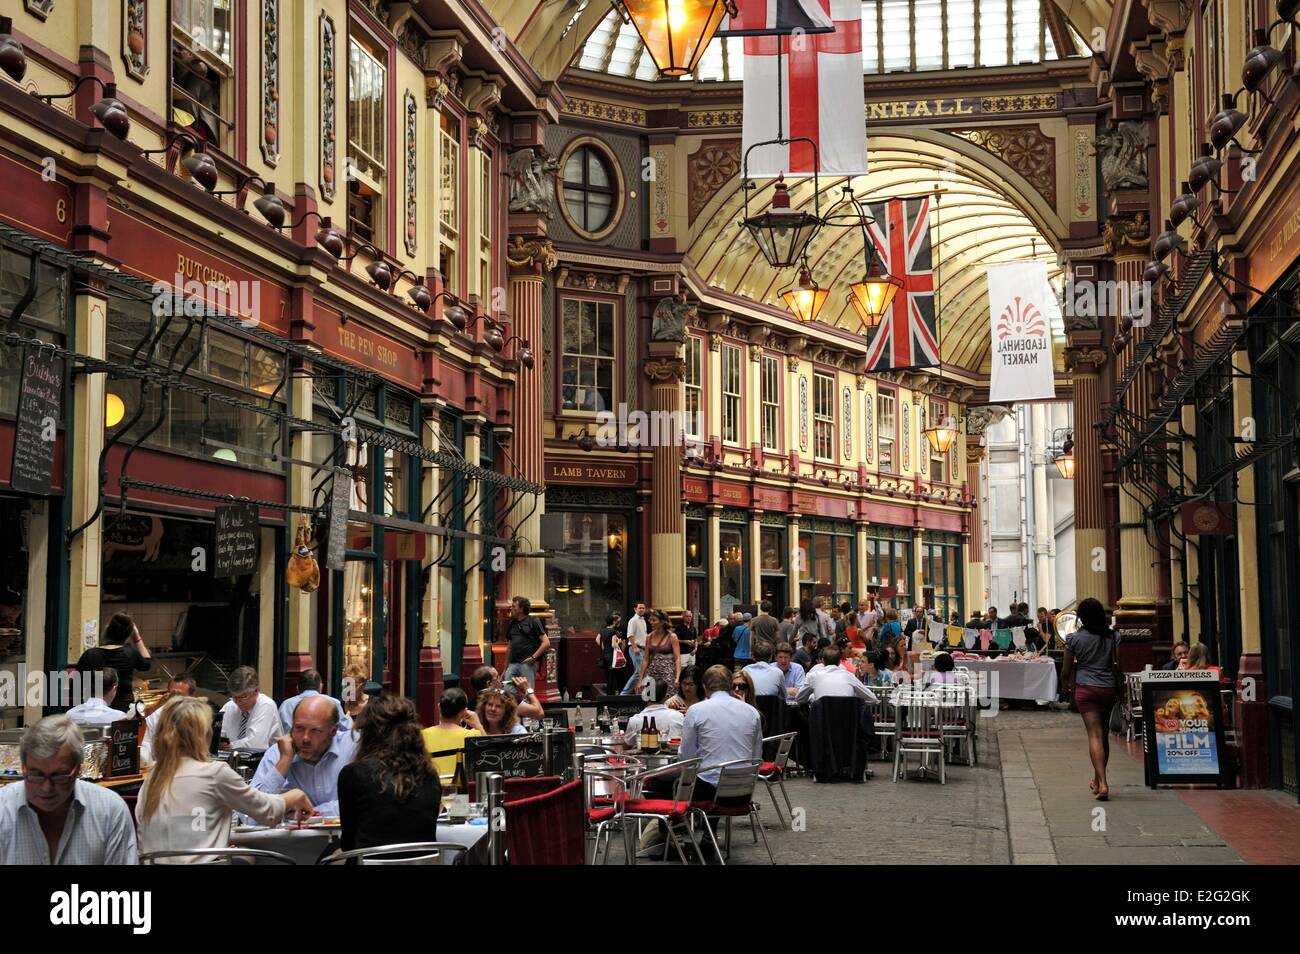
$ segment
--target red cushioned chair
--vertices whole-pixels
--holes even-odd
[[[668,843],[665,847],[665,860],[669,846],[675,848],[683,864],[688,863],[679,838],[679,833],[687,837],[698,854],[703,857],[689,824],[692,807],[691,801],[702,760],[695,758],[681,761],[628,778],[631,789],[638,796],[628,798],[623,806],[624,819],[647,820],[664,823],[668,833]],[[672,780],[673,794],[671,798],[643,797],[646,782]],[[634,865],[636,860],[636,845],[630,844],[629,827],[625,822],[624,828],[628,862]]]
[[[581,865],[586,863],[585,846],[586,812],[583,780],[575,780],[542,794],[505,802],[505,838],[507,862],[513,865]]]
[[[771,863],[775,865],[775,860],[758,817],[758,806],[753,801],[753,793],[757,783],[762,762],[757,759],[744,759],[723,763],[715,767],[720,770],[714,799],[710,802],[694,802],[691,807],[692,814],[699,815],[704,821],[704,828],[723,863],[730,853],[732,820],[736,817],[748,817],[756,839],[761,835]],[[724,856],[709,820],[726,820],[726,855]]]
[[[768,751],[769,745],[775,745],[775,753],[772,761],[764,761],[759,768],[758,779],[764,783],[773,802],[774,808],[783,828],[790,828],[789,818],[793,813],[793,808],[784,784],[789,757],[798,734],[792,732],[763,739],[764,751]],[[787,807],[787,813],[782,813],[776,798],[775,787],[779,787]]]

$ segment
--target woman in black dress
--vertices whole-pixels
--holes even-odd
[[[355,724],[361,738],[354,761],[341,770],[338,785],[343,851],[384,845],[435,841],[437,820],[441,805],[441,783],[422,741],[420,725],[414,704],[405,697],[385,693],[371,698]]]

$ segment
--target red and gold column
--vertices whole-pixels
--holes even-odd
[[[1107,352],[1099,346],[1084,346],[1068,349],[1066,357],[1073,385],[1073,453],[1076,461],[1073,485],[1075,516],[1075,573],[1077,598],[1094,597],[1108,603],[1108,570],[1106,548],[1106,524],[1100,437],[1094,425],[1100,418],[1100,371],[1107,359]]]
[[[651,503],[651,593],[654,606],[673,616],[680,615],[684,607],[685,588],[684,515],[682,509],[681,448],[677,443],[658,439],[653,449],[653,473]],[[651,354],[643,368],[651,383],[651,407],[654,420],[676,422],[681,420],[681,386],[684,379],[684,365],[678,345],[661,342],[651,344]],[[684,433],[681,427],[652,426],[651,433],[660,436]]]

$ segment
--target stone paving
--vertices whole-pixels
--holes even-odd
[[[782,830],[770,800],[761,786],[756,795],[767,836],[778,864],[858,864],[878,861],[931,864],[1081,864],[1244,863],[1244,859],[1209,823],[1226,799],[1232,799],[1232,818],[1266,807],[1275,823],[1300,829],[1300,810],[1289,797],[1273,792],[1152,791],[1143,785],[1141,762],[1112,736],[1109,803],[1096,803],[1086,785],[1091,775],[1083,729],[1078,714],[1042,709],[1012,709],[982,722],[978,764],[949,766],[946,786],[933,779],[890,782],[890,765],[873,760],[874,777],[861,784],[819,784],[799,777],[786,782],[796,813],[795,830]],[[734,828],[732,864],[767,864],[762,844],[755,844],[746,821]],[[615,843],[611,862],[621,862],[622,847]],[[1272,860],[1255,854],[1251,861]]]

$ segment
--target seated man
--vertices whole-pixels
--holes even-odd
[[[650,703],[642,710],[629,718],[625,736],[629,749],[639,749],[640,733],[647,722],[653,718],[661,741],[680,737],[685,714],[665,706],[668,686],[663,679],[651,678],[645,683],[650,690]]]
[[[807,675],[803,686],[796,698],[799,703],[807,702],[811,704],[820,698],[858,696],[873,705],[878,699],[857,676],[842,667],[840,651],[834,647],[828,647],[822,651],[822,663],[811,670]]]
[[[694,791],[694,801],[708,802],[714,799],[720,772],[719,765],[732,760],[762,758],[762,733],[761,718],[758,709],[730,694],[732,672],[728,666],[716,665],[705,671],[703,679],[706,698],[687,711],[682,727],[679,754],[681,759],[701,758],[702,766]]]
[[[794,653],[789,643],[782,642],[776,646],[776,667],[782,675],[781,688],[781,693],[790,702],[794,701],[805,682],[806,674],[804,667],[794,660]]]
[[[743,671],[749,674],[754,683],[755,695],[760,696],[775,696],[782,695],[782,686],[785,675],[784,671],[772,662],[773,646],[769,641],[754,641],[753,648],[754,662],[744,667]]]
[[[439,701],[440,722],[422,731],[422,737],[426,750],[430,754],[455,750],[463,751],[465,738],[483,734],[476,713],[468,707],[468,697],[463,690],[453,687],[445,689]],[[463,757],[458,754],[437,756],[433,760],[436,769],[444,782],[454,778],[457,764]]]
[[[80,681],[85,685],[98,684],[99,694],[89,694],[89,698],[68,710],[66,716],[79,725],[105,725],[129,717],[127,713],[112,707],[117,691],[119,680],[118,672],[112,668],[105,668]]]
[[[527,679],[521,676],[516,676],[511,681],[511,688],[517,700],[516,714],[521,721],[526,718],[539,719],[543,718],[543,709],[535,694],[533,687],[528,684]],[[476,669],[471,678],[471,685],[477,694],[488,688],[505,688],[496,669],[488,665],[484,665]]]
[[[66,716],[58,715],[45,718],[26,729],[19,744],[19,758],[25,780],[0,787],[0,865],[132,865],[137,863],[136,831],[128,806],[115,791],[78,778],[84,758],[84,741],[80,728]]]
[[[270,697],[260,692],[260,685],[257,672],[252,667],[242,666],[231,672],[227,688],[232,698],[221,709],[222,749],[244,749],[265,750],[274,749],[277,741],[283,734],[276,705]]]
[[[293,722],[293,713],[299,702],[308,697],[321,694],[323,681],[320,673],[314,669],[307,669],[299,675],[299,693],[283,702],[278,709],[282,731],[286,734],[291,731]],[[342,729],[347,730],[352,728],[352,720],[347,715],[341,702],[326,695],[332,700],[338,708],[340,717],[339,724]]]
[[[253,788],[271,794],[280,794],[296,788],[304,793],[321,816],[338,816],[338,775],[342,768],[353,760],[358,742],[354,731],[339,728],[339,711],[332,699],[318,695],[309,697],[296,707],[291,733],[278,737],[276,745],[266,751],[251,783]]]
[[[162,707],[171,698],[179,696],[193,697],[197,692],[197,685],[193,677],[187,673],[181,673],[173,678],[169,683],[167,696],[147,715],[141,745],[141,758],[146,761],[151,761],[152,738],[156,731]]]

